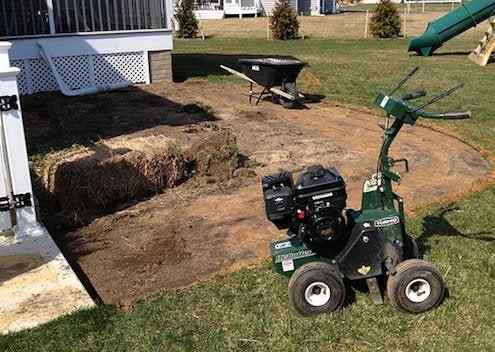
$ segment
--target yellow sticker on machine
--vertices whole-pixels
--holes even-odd
[[[371,266],[368,266],[364,265],[357,269],[357,271],[358,273],[365,276],[366,275],[371,271]]]

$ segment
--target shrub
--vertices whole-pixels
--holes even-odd
[[[296,13],[290,4],[288,0],[279,0],[276,4],[270,19],[270,26],[272,33],[273,38],[281,40],[297,39],[298,34],[299,26]]]
[[[370,30],[373,36],[381,38],[388,38],[399,37],[401,30],[401,20],[396,7],[390,0],[380,0],[379,4],[373,9],[370,25]]]
[[[194,11],[194,0],[179,0],[176,7],[175,18],[178,24],[178,28],[176,33],[179,38],[193,38],[197,36],[198,30],[198,22],[195,16]]]

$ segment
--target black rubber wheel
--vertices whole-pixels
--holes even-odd
[[[341,277],[334,267],[327,263],[323,262],[310,262],[297,269],[290,279],[288,288],[289,294],[289,300],[292,306],[301,314],[307,316],[332,312],[341,309],[344,303],[346,295],[346,291],[344,283]]]
[[[283,97],[279,97],[279,102],[284,108],[289,109],[293,109],[296,105],[295,101],[290,100]]]
[[[420,254],[418,245],[416,241],[413,237],[408,234],[407,233],[404,239],[404,250],[405,258],[408,259],[419,259],[421,258],[421,254]]]
[[[298,92],[297,88],[296,83],[284,83],[282,87],[282,90],[287,93],[291,95],[296,97],[298,96]],[[297,104],[297,101],[292,100],[279,96],[279,103],[285,108],[290,109],[294,108]]]
[[[395,269],[395,273],[389,276],[387,284],[387,294],[392,306],[401,311],[411,313],[421,313],[429,310],[439,305],[443,299],[445,294],[445,285],[441,274],[432,264],[420,259],[409,259],[398,264]]]

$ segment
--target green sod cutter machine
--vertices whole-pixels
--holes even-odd
[[[289,300],[298,312],[304,315],[311,315],[335,311],[344,305],[348,283],[358,280],[366,281],[372,301],[376,304],[383,303],[381,286],[386,283],[386,292],[391,304],[402,312],[421,313],[439,305],[444,297],[445,287],[441,274],[433,265],[421,259],[416,241],[406,232],[403,199],[393,191],[392,182],[399,182],[402,177],[392,169],[395,165],[402,164],[409,170],[408,160],[389,158],[389,149],[404,124],[414,125],[418,118],[443,119],[466,119],[471,117],[471,112],[434,113],[423,111],[425,107],[447,97],[460,88],[461,84],[435,97],[418,107],[409,105],[409,101],[426,96],[426,92],[422,90],[399,97],[393,95],[417,72],[416,67],[390,93],[378,93],[375,103],[386,112],[383,143],[379,154],[376,173],[366,178],[362,192],[362,210],[345,209],[347,197],[344,180],[336,169],[315,165],[305,169],[294,184],[292,173],[286,171],[261,178],[267,218],[280,229],[288,229],[288,239],[273,242],[271,246],[272,258],[275,270],[289,277]]]

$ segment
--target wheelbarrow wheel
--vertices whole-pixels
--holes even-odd
[[[439,305],[443,299],[445,294],[445,285],[441,274],[432,264],[420,259],[409,259],[398,264],[395,269],[395,273],[389,276],[387,284],[387,294],[392,306],[401,311],[409,313],[421,313],[429,310]]]
[[[292,306],[301,314],[307,316],[314,315],[336,311],[342,308],[345,299],[346,293],[344,282],[336,269],[329,264],[324,262],[312,262],[304,265],[295,271],[290,280],[288,288],[289,294],[289,300]]]
[[[297,98],[298,94],[298,92],[297,87],[295,82],[290,82],[292,83],[284,83],[281,90]],[[294,108],[297,104],[297,101],[288,99],[284,97],[280,96],[277,98],[279,99],[279,103],[285,108],[290,109]]]

